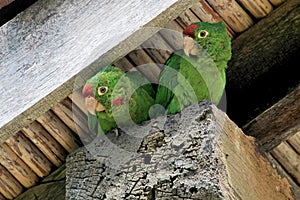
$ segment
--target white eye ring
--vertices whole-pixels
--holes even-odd
[[[101,96],[105,94],[108,90],[108,87],[106,86],[102,86],[98,87],[98,94]]]
[[[201,30],[198,34],[198,38],[204,38],[208,36],[206,35],[210,34],[205,30]]]

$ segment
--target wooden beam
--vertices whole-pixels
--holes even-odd
[[[293,199],[288,181],[278,175],[269,162],[257,149],[255,138],[245,135],[240,128],[233,123],[224,112],[217,109],[214,105],[210,105],[206,102],[202,102],[197,105],[188,107],[178,114],[160,117],[152,120],[136,128],[127,127],[117,138],[113,131],[94,140],[83,148],[68,156],[66,166],[67,166],[66,199],[71,199],[75,197],[79,200],[100,198],[115,199]]]
[[[245,126],[244,125],[243,129],[245,133],[255,137],[260,145],[260,148],[264,151],[269,151],[293,135],[300,131],[300,84],[294,91],[293,91],[254,119]]]
[[[115,1],[68,1],[58,0],[50,2],[42,0],[36,3],[0,28],[1,64],[0,78],[1,82],[0,90],[2,94],[0,100],[0,139],[1,143],[11,135],[34,120],[72,92],[74,88],[79,87],[91,76],[102,67],[125,55],[158,30],[155,28],[145,30],[140,27],[162,27],[196,2],[195,0],[164,0],[136,1],[132,0],[119,2]]]
[[[231,119],[235,121],[241,127],[287,94],[287,88],[291,87],[295,87],[299,80],[298,65],[300,49],[300,0],[289,0],[273,11],[267,16],[259,21],[248,30],[233,40],[232,45],[232,57],[228,64],[226,92],[227,100],[227,112]]]

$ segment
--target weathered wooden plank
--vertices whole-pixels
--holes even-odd
[[[200,19],[190,10],[186,10],[186,11],[177,17],[176,20],[182,27],[185,27],[189,25],[194,22],[200,21]]]
[[[299,132],[289,138],[287,141],[300,156],[300,132]]]
[[[153,29],[140,34],[143,26],[162,27],[192,5],[196,0],[164,0],[136,1],[132,0],[126,1],[93,1],[85,0],[65,1],[61,0],[51,1],[41,0],[0,28],[0,46],[2,47],[0,56],[1,64],[0,78],[1,82],[0,91],[3,94],[0,99],[1,108],[0,113],[0,133],[1,143],[12,134],[16,132],[52,107],[55,103],[59,102],[72,92],[74,87],[80,87],[87,78],[91,76],[103,66],[112,62],[117,59],[122,57],[152,35],[157,30]],[[76,74],[80,77],[78,82],[74,85]],[[26,84],[26,91],[22,90]],[[90,64],[91,68],[87,68]]]
[[[33,145],[25,136],[20,133],[22,132],[18,132],[13,136],[6,141],[4,142],[8,145],[9,145],[13,152],[17,154],[39,177],[43,177],[47,176],[50,172],[51,171],[52,163],[46,158],[44,154],[39,151],[36,146]]]
[[[72,104],[73,102],[86,116],[88,113],[84,100],[85,99],[81,97],[83,97],[81,91],[83,90],[81,89],[77,90],[74,90],[72,94],[68,95],[68,97],[72,100]]]
[[[8,5],[15,0],[0,0],[0,9]]]
[[[23,191],[23,187],[21,185],[2,165],[0,165],[0,192],[4,197],[8,199],[12,199],[18,195]]]
[[[159,74],[161,70],[159,67],[151,58],[146,52],[141,49],[143,48],[137,48],[137,49],[131,52],[127,55],[128,58],[133,61],[136,65],[135,67],[144,75],[153,83],[157,83],[158,81]]]
[[[239,0],[239,1],[255,18],[259,19],[265,16],[273,10],[273,8],[269,1],[267,0]]]
[[[89,136],[89,131],[87,123],[87,117],[72,101],[68,98],[66,98],[66,99],[59,103],[51,109],[74,133],[85,143],[89,142],[91,139],[90,134]]]
[[[264,155],[268,158],[272,165],[281,176],[287,178],[287,179],[291,185],[291,189],[293,194],[295,198],[293,199],[300,199],[300,187],[298,183],[293,179],[283,167],[281,163],[277,160],[274,157],[271,153],[267,153]]]
[[[260,148],[265,151],[269,151],[271,150],[282,142],[286,140],[293,135],[300,131],[300,84],[297,88],[285,97],[258,116],[242,128],[246,133],[257,138],[258,143],[261,145]]]
[[[1,193],[0,191],[0,200],[5,200],[5,198]]]
[[[297,181],[297,184],[300,184],[300,160],[300,155],[295,152],[293,148],[286,142],[283,142],[270,152],[276,159],[286,170],[293,178],[293,179]]]
[[[3,143],[0,147],[0,164],[6,168],[24,187],[28,188],[36,184],[39,179],[37,175],[25,164],[23,160],[18,157],[10,148],[7,144]]]
[[[101,198],[114,199],[250,199],[272,199],[276,200],[287,199],[292,199],[289,182],[277,174],[268,161],[257,149],[255,138],[247,136],[221,111],[205,102],[201,102],[197,105],[186,108],[183,112],[170,116],[164,116],[148,122],[141,126],[144,130],[142,134],[140,129],[127,129],[129,134],[121,134],[118,138],[113,131],[87,145],[69,156],[67,160],[66,189],[66,199],[73,199],[75,195],[78,200]]]
[[[288,0],[269,0],[274,6],[278,6],[285,2],[286,1]]]
[[[113,65],[116,66],[125,71],[133,70],[134,66],[126,57],[124,57],[114,62]]]
[[[70,153],[76,150],[79,146],[75,137],[72,132],[52,111],[48,111],[38,118],[37,117],[37,121],[52,135],[52,137],[56,140]]]
[[[274,10],[267,16],[259,21],[249,29],[234,39],[232,43],[232,57],[228,64],[226,92],[227,100],[227,114],[241,127],[254,118],[269,107],[271,103],[276,103],[279,99],[284,97],[288,92],[287,88],[295,87],[299,81],[298,64],[297,62],[299,57],[300,47],[300,20],[299,16],[300,10],[300,0],[290,0]]]
[[[163,39],[159,33],[157,33],[142,44],[141,46],[144,51],[146,51],[153,61],[154,63],[163,64],[164,64],[167,59],[169,58],[170,54],[174,51],[168,43]]]
[[[204,0],[199,0],[199,3],[195,4],[191,9],[202,21],[212,22],[216,22],[221,21],[225,24],[226,24],[226,27],[231,38],[233,38],[235,34],[234,32],[231,28],[219,15],[219,14],[214,11],[208,3]]]
[[[28,138],[38,147],[40,151],[42,151],[45,156],[56,166],[60,166],[65,159],[67,153],[66,152],[62,146],[55,140],[53,138],[40,124],[35,121],[30,124],[30,125],[26,126],[21,130],[24,135]]]
[[[253,21],[249,15],[243,10],[235,0],[230,1],[222,0],[206,0],[209,4],[226,22],[235,32],[242,32],[249,28],[249,27],[253,25]]]

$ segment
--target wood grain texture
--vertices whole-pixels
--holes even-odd
[[[32,169],[32,171],[40,177],[44,177],[48,175],[50,173],[52,166],[52,164],[39,149],[35,146],[20,132],[18,132],[13,136],[6,141],[5,142],[12,150],[15,153]]]
[[[299,186],[300,184],[300,155],[295,152],[293,148],[286,142],[282,142],[281,144],[274,149],[271,153],[274,157],[283,167],[297,183]]]
[[[0,161],[1,165],[5,167],[25,188],[28,188],[34,185],[38,182],[39,178],[38,177],[29,167],[23,160],[18,157],[16,153],[14,153],[8,145],[4,143],[0,148]]]
[[[274,6],[278,6],[285,2],[286,1],[288,0],[269,0]]]
[[[291,185],[291,189],[295,200],[296,200],[300,199],[300,186],[288,173],[283,167],[279,161],[277,161],[271,153],[270,153],[265,154],[265,155],[271,163],[272,165],[281,176],[287,178],[287,179]]]
[[[214,11],[208,3],[204,0],[199,0],[199,3],[195,4],[191,9],[202,21],[211,22],[215,22],[222,21],[225,25],[226,23],[226,27],[231,38],[233,38],[235,34],[234,32],[228,24],[221,18],[219,14]]]
[[[267,16],[259,21],[252,27],[237,37],[232,42],[232,57],[228,64],[227,75],[226,93],[228,106],[227,111],[228,115],[241,127],[247,123],[280,99],[284,97],[288,92],[287,88],[292,88],[296,86],[299,80],[298,71],[299,66],[298,62],[300,49],[300,0],[290,0],[274,10]]]
[[[15,0],[0,0],[0,9],[8,5],[14,1]]]
[[[48,111],[38,118],[37,119],[37,120],[51,135],[60,144],[70,153],[76,150],[79,146],[77,142],[78,142],[70,129],[65,125],[63,121],[56,116],[52,111]]]
[[[298,154],[300,155],[300,132],[297,133],[289,138],[287,141]]]
[[[265,16],[273,10],[273,8],[269,1],[267,0],[239,0],[239,1],[255,18],[259,19]]]
[[[226,0],[206,0],[209,4],[226,22],[235,32],[242,32],[249,28],[249,27],[253,25],[253,21],[249,15],[245,12],[235,0],[228,1]]]
[[[1,192],[3,196],[8,199],[12,199],[18,195],[23,191],[23,187],[1,164],[0,166],[0,194]]]
[[[267,160],[257,149],[254,137],[246,136],[226,115],[226,114],[207,102],[200,102],[199,104],[185,108],[181,113],[161,117],[152,120],[142,125],[147,131],[141,132],[139,128],[129,128],[116,137],[114,130],[94,140],[83,148],[79,149],[67,157],[66,192],[66,199],[70,200],[99,199],[209,199],[272,199],[276,200],[287,199],[292,199],[290,188],[287,180],[279,176]]]
[[[246,133],[255,137],[256,137],[258,142],[261,146],[260,148],[264,151],[269,151],[293,135],[300,131],[300,84],[296,89],[264,112],[258,116],[242,128]]]
[[[35,121],[34,122],[27,126],[26,126],[22,129],[22,133],[28,138],[30,139],[32,143],[36,145],[43,154],[56,166],[60,166],[63,162],[64,161],[67,154],[67,153],[61,145],[43,128],[40,124]]]
[[[141,35],[141,27],[146,26],[162,27],[192,5],[196,0],[153,0],[144,2],[131,0],[119,2],[113,1],[78,1],[80,0],[70,1],[57,0],[49,2],[45,0],[41,0],[0,28],[0,46],[2,47],[0,55],[1,65],[0,77],[1,83],[0,92],[6,95],[1,95],[0,104],[3,105],[0,111],[0,139],[1,143],[12,134],[16,132],[45,112],[72,92],[74,87],[79,87],[91,76],[103,66],[123,56],[153,34],[157,30],[147,31]],[[80,77],[78,82],[74,85],[76,74]]]

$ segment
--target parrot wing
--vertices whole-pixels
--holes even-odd
[[[130,72],[126,73],[126,76],[130,79],[131,83],[134,88],[139,89],[137,88],[143,89],[153,98],[155,98],[155,91],[152,85],[149,80],[140,73],[141,72],[135,71]]]
[[[180,68],[181,56],[183,52],[181,51],[175,51],[166,62],[164,68],[161,72],[159,80],[159,84],[157,90],[156,96],[155,103],[162,105],[166,109],[168,105],[174,97],[174,92],[173,94],[174,89],[178,84],[178,75]]]

